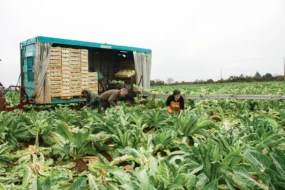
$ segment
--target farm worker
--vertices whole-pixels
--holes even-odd
[[[126,88],[123,88],[119,90],[113,89],[115,90],[109,90],[105,92],[100,95],[101,102],[104,109],[105,110],[111,106],[112,105],[117,111],[119,108],[117,104],[117,101],[119,97],[123,97],[123,96],[127,95],[128,91]]]
[[[6,102],[4,94],[3,95],[2,91],[0,91],[0,111],[1,111],[5,110],[6,106]]]
[[[89,90],[83,90],[82,92],[82,96],[85,97],[86,97],[86,105],[82,108],[90,107],[96,109],[96,108],[98,109],[98,113],[101,113],[102,105],[101,101],[100,100],[100,96],[97,95]]]
[[[175,111],[179,111],[179,117],[184,111],[184,98],[180,95],[180,91],[178,90],[174,90],[173,93],[173,95],[171,95],[168,97],[166,102],[167,110],[172,116],[174,112]]]

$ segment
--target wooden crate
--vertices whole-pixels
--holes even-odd
[[[53,62],[55,63],[50,62],[49,65],[49,67],[61,67],[61,62]]]
[[[51,86],[56,85],[62,85],[62,81],[58,81],[60,80],[56,81],[50,81],[50,84]]]
[[[60,89],[56,88],[52,89],[51,87],[51,93],[61,93],[63,91]]]
[[[82,81],[81,79],[81,85],[84,86],[88,86],[89,84],[89,82],[87,81]]]
[[[79,54],[80,54],[80,49],[70,49],[72,48],[69,49],[70,53]]]
[[[71,67],[70,69],[70,73],[79,73],[80,75],[81,69],[79,68],[75,68]]]
[[[62,80],[61,83],[63,86],[69,86],[70,85],[70,81],[69,80],[67,81]]]
[[[54,97],[52,98],[56,97],[60,97],[61,95],[61,93],[51,93],[51,97]]]
[[[73,85],[79,85],[80,86],[81,85],[81,81],[79,80],[72,80],[71,78],[70,83],[71,87]]]
[[[63,49],[60,47],[51,47],[51,52],[61,51]]]
[[[70,77],[82,78],[81,77],[81,73],[80,72],[74,73],[76,72],[70,72]]]
[[[70,63],[71,66],[81,67],[81,65],[80,61],[77,61],[71,60]]]
[[[60,51],[51,51],[50,56],[61,56],[62,55]]]
[[[65,72],[66,73],[70,73],[70,67],[65,65],[63,65],[62,68],[62,73]]]
[[[62,76],[62,72],[58,70],[49,70],[49,74],[48,72],[49,76],[53,77],[54,76],[60,76],[61,77]]]
[[[61,51],[63,53],[70,53],[70,49],[68,48],[62,48]]]
[[[49,76],[49,80],[52,81],[61,81],[62,79],[61,75],[60,77]]]
[[[63,57],[62,60],[62,62],[69,62],[70,60],[70,58],[68,57]]]
[[[91,77],[93,76],[96,77],[94,76],[98,77],[98,76],[97,72],[90,72],[87,74]]]
[[[80,58],[83,59],[87,59],[88,61],[89,56],[88,58],[88,54],[81,53]]]
[[[61,60],[61,55],[51,55],[50,58],[50,60]]]
[[[89,78],[88,82],[91,83],[98,83],[98,79],[96,78]]]
[[[88,56],[87,58],[81,57],[81,60],[79,60],[83,63],[88,63]]]
[[[53,66],[53,65],[49,67],[49,71],[52,72],[61,72],[61,67],[59,66]]]

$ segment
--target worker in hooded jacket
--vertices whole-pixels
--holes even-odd
[[[98,113],[101,113],[102,111],[102,104],[100,100],[100,96],[97,95],[89,90],[83,90],[82,92],[82,96],[85,97],[86,97],[86,104],[83,108],[89,107],[95,109],[97,108],[98,109]]]
[[[172,116],[174,112],[174,111],[178,111],[179,113],[179,117],[184,111],[184,98],[180,95],[180,91],[178,90],[174,90],[172,95],[169,96],[166,102],[167,110]]]

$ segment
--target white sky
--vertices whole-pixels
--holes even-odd
[[[285,58],[285,0],[179,0],[175,1],[165,0],[147,0],[141,1],[131,0],[49,0],[0,0],[0,60],[0,81],[5,85],[16,84],[19,74],[20,61],[19,52],[19,42],[37,36],[45,36],[99,42],[153,49],[152,71],[151,78],[166,80],[169,76],[178,81],[192,81],[196,79],[212,79],[216,80],[220,78],[220,67],[223,72],[223,78],[227,78],[231,75],[252,75],[258,70],[262,75],[268,72],[275,74],[283,74],[283,58]]]

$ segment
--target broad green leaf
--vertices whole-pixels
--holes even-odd
[[[188,178],[188,174],[186,173],[183,173],[179,174],[179,175],[175,177],[174,183],[180,185],[184,185],[186,182]]]
[[[23,188],[27,188],[30,182],[32,176],[32,172],[31,168],[27,165],[26,164],[22,167],[24,167],[23,179],[22,186]]]
[[[239,153],[235,152],[234,152],[227,154],[225,158],[224,158],[222,162],[223,164],[223,165],[227,166],[234,167],[240,163],[242,159],[242,157]]]
[[[122,185],[121,184],[121,188],[123,188],[125,190],[134,190],[135,189],[132,183],[131,182],[127,182],[129,183],[126,183]],[[136,190],[137,189],[141,189],[141,187],[137,186]]]
[[[131,177],[129,173],[127,173],[120,169],[117,169],[111,172],[114,176],[112,177],[118,180],[121,185],[122,183],[122,185],[130,181],[131,181]]]
[[[37,175],[36,175],[32,183],[31,190],[42,190],[42,188],[39,180]]]
[[[218,180],[216,179],[214,180],[203,188],[203,190],[218,190]]]
[[[184,187],[182,185],[174,184],[169,184],[166,189],[167,190],[184,190]]]
[[[257,151],[253,150],[248,150],[246,151],[245,152],[245,157],[249,163],[257,173],[261,175],[264,174],[265,170],[271,166],[272,162],[269,157],[266,156]]]
[[[50,177],[47,177],[42,184],[42,190],[51,190],[51,186],[52,188]]]
[[[0,190],[6,190],[6,188],[1,182],[0,185]]]
[[[202,165],[200,166],[199,166],[191,171],[190,174],[193,175],[197,173],[203,169],[205,167]]]
[[[276,168],[279,173],[280,176],[285,179],[285,155],[282,151],[278,150],[274,151],[276,152],[270,153],[271,160],[272,159],[274,164]]]
[[[220,151],[220,146],[217,142],[214,146],[213,155],[212,153],[213,162],[218,162],[220,157],[220,153],[221,149]]]
[[[188,178],[185,185],[188,190],[194,190],[196,186],[196,181],[197,177],[195,175],[191,175],[191,173],[188,177]]]
[[[197,190],[202,190],[209,181],[209,178],[203,173],[199,174],[197,177],[197,181],[196,186]]]
[[[99,190],[99,189],[96,183],[96,179],[95,176],[91,175],[93,174],[88,174],[88,179],[89,189],[92,190]]]
[[[146,170],[142,170],[140,171],[136,171],[136,174],[135,174],[141,185],[144,189],[148,189],[149,183],[149,178],[147,173]]]
[[[173,173],[172,172],[167,161],[165,160],[161,160],[158,167],[158,172],[157,174],[161,180],[162,178],[164,182],[168,184],[168,183],[172,183],[174,179]]]
[[[70,186],[69,190],[86,190],[86,178],[82,177],[80,177]]]
[[[268,187],[264,184],[260,182],[260,183],[253,178],[253,177],[249,175],[248,171],[247,171],[243,168],[237,168],[233,170],[234,174],[238,177],[240,181],[244,183],[248,187],[251,189],[262,190],[268,190]]]

